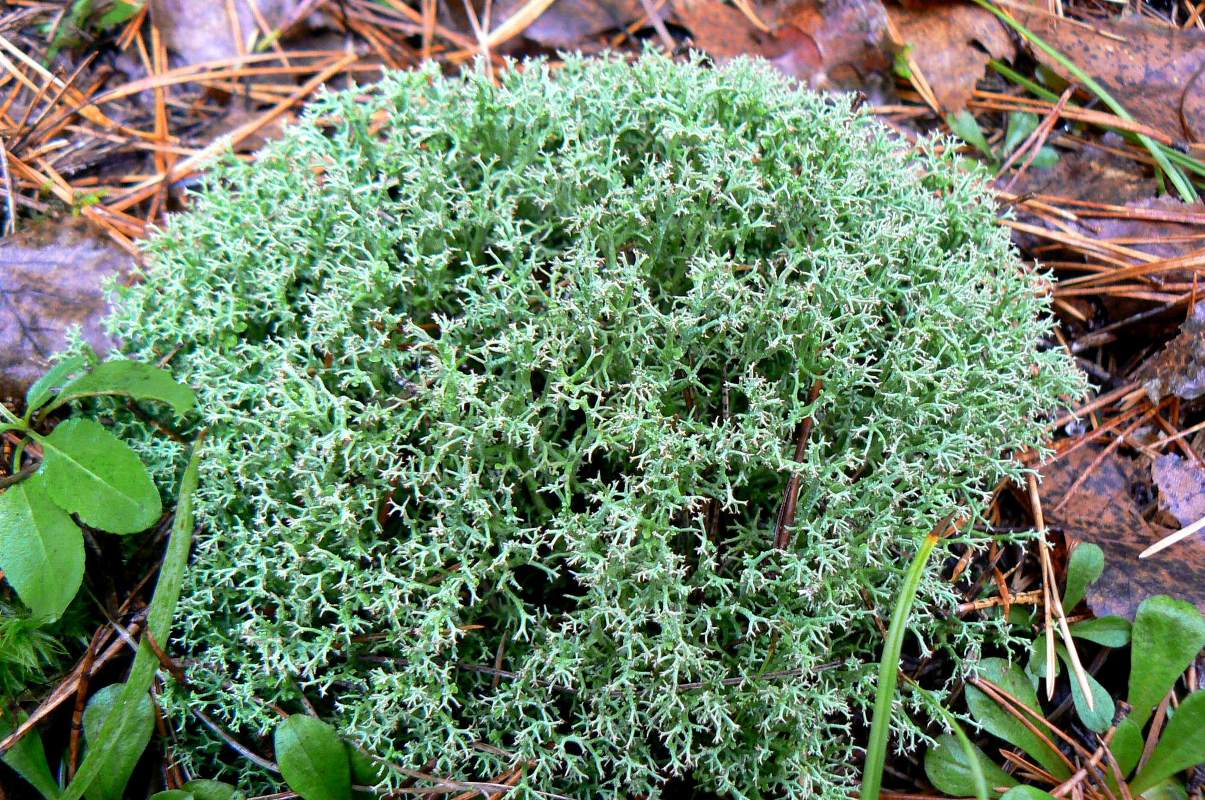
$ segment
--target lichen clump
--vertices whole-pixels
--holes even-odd
[[[636,62],[573,59],[554,71],[539,63],[505,73],[497,86],[480,74],[446,79],[430,71],[392,74],[374,88],[328,95],[252,166],[231,159],[153,242],[144,280],[126,291],[113,325],[134,356],[163,357],[198,391],[207,430],[196,547],[176,630],[191,684],[173,690],[179,724],[201,731],[185,706],[203,710],[244,738],[263,734],[304,698],[356,745],[389,762],[463,780],[484,780],[525,764],[524,786],[580,798],[657,792],[675,777],[729,797],[843,797],[858,776],[853,736],[871,701],[879,628],[916,542],[948,513],[975,514],[998,478],[1020,472],[1010,455],[1043,440],[1042,418],[1075,383],[1063,357],[1038,349],[1047,325],[1038,277],[1021,267],[979,181],[942,156],[912,151],[844,100],[803,92],[762,64],[741,62],[718,69],[649,55]],[[977,630],[944,618],[956,591],[935,572],[924,584],[915,629],[924,646],[972,654]],[[779,522],[792,478],[798,487],[792,524]],[[143,449],[166,467],[171,448],[148,440]],[[917,734],[900,718],[901,742]]]

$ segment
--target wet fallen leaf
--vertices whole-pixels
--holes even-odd
[[[887,14],[879,0],[805,0],[757,10],[758,16],[771,30],[762,32],[742,11],[719,0],[672,0],[676,20],[691,32],[691,44],[722,61],[741,55],[756,55],[765,58],[786,74],[796,77],[817,89],[863,89],[872,94],[879,94],[891,66],[887,50]]]
[[[1032,31],[1096,79],[1139,121],[1164,131],[1175,139],[1203,141],[1201,108],[1205,107],[1205,80],[1200,76],[1205,67],[1205,31],[1191,28],[1184,30],[1142,19],[1133,18],[1097,20],[1088,25],[1045,13],[1017,11],[1017,18]],[[1065,79],[1071,78],[1042,51],[1035,51],[1037,58]]]
[[[1171,393],[1185,400],[1195,399],[1205,394],[1205,304],[1198,304],[1183,324],[1179,335],[1169,342],[1164,348],[1149,359],[1136,371],[1134,377],[1141,382],[1149,396],[1156,402]]]
[[[1087,445],[1042,468],[1040,496],[1048,524],[1074,540],[1092,542],[1100,546],[1105,555],[1104,571],[1100,579],[1088,589],[1087,604],[1097,616],[1119,615],[1132,619],[1139,604],[1150,595],[1167,594],[1194,603],[1205,613],[1205,537],[1196,537],[1177,544],[1175,549],[1141,561],[1137,554],[1172,531],[1168,528],[1147,523],[1133,495],[1147,489],[1140,464],[1123,455],[1112,453],[1096,466],[1081,486],[1068,497],[1068,491],[1101,454],[1103,448]]]
[[[618,31],[644,16],[645,12],[641,0],[557,0],[532,23],[524,29],[522,37],[547,47],[560,48],[580,47],[585,39],[607,31]],[[525,4],[526,0],[504,0],[493,3],[491,14],[494,26],[507,19]]]
[[[957,3],[953,4],[910,6],[888,6],[887,11],[898,37],[897,46],[910,48],[909,53],[946,113],[964,110],[973,93],[977,82],[983,75],[990,58],[1011,60],[1015,54],[1015,47],[1007,31],[993,14],[977,6]]]
[[[1169,453],[1154,460],[1152,467],[1152,477],[1159,490],[1159,506],[1172,515],[1181,526],[1187,526],[1205,517],[1205,468],[1200,465],[1174,453]]]
[[[85,339],[99,350],[107,349],[111,342],[99,324],[108,306],[100,284],[108,277],[127,272],[133,263],[131,258],[81,219],[68,218],[39,224],[0,241],[0,328],[0,394],[18,396],[46,369],[49,357],[65,346],[67,329],[79,325]]]
[[[233,57],[239,54],[238,42],[241,37],[244,50],[253,37],[258,41],[266,35],[259,25],[249,0],[235,0],[231,3],[221,2],[197,2],[193,0],[151,0],[152,21],[160,32],[166,47],[185,63],[190,64]],[[273,29],[290,19],[302,4],[302,0],[254,0],[255,8],[269,29]],[[228,10],[230,5],[236,13],[232,16]]]

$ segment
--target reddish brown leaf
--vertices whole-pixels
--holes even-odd
[[[741,11],[719,0],[672,0],[676,20],[690,31],[693,45],[722,61],[741,55],[756,55],[767,59],[784,73],[805,81],[814,88],[862,88],[877,81],[889,70],[891,63],[886,51],[887,16],[879,0],[803,0],[759,12],[759,16],[772,29],[768,33],[761,30]]]
[[[1163,349],[1145,362],[1136,372],[1134,377],[1142,382],[1148,394],[1155,402],[1172,393],[1186,400],[1192,400],[1205,394],[1205,304],[1197,304],[1190,317],[1183,323],[1180,334],[1166,345]]]
[[[1017,16],[1027,27],[1097,80],[1139,121],[1163,131],[1174,138],[1201,142],[1202,116],[1195,116],[1205,103],[1205,80],[1200,77],[1205,65],[1205,31],[1194,29],[1183,30],[1142,19],[1132,18],[1094,21],[1090,26],[1041,12],[1018,12]],[[1067,79],[1072,78],[1039,49],[1034,54],[1047,66]],[[1181,119],[1182,108],[1187,116]]]
[[[1074,540],[1094,542],[1105,552],[1105,567],[1101,579],[1088,590],[1087,603],[1097,616],[1118,615],[1132,619],[1138,605],[1150,595],[1167,594],[1195,603],[1205,613],[1205,537],[1191,539],[1177,545],[1175,549],[1141,561],[1137,555],[1148,546],[1169,533],[1169,529],[1148,523],[1143,517],[1133,495],[1146,489],[1143,472],[1135,461],[1113,452],[1099,464],[1080,487],[1063,503],[1069,489],[1100,455],[1103,448],[1087,445],[1043,468],[1040,495],[1048,524]]]
[[[43,223],[0,241],[0,343],[0,395],[19,396],[47,367],[49,357],[65,345],[67,329],[79,325],[85,339],[99,350],[106,349],[111,343],[99,324],[108,307],[100,284],[106,277],[127,272],[132,267],[132,259],[82,220],[68,217],[57,221]]]
[[[914,7],[888,6],[887,10],[899,39],[897,45],[911,47],[910,54],[945,112],[956,112],[965,108],[990,58],[1013,59],[1015,48],[1008,33],[993,14],[977,6],[959,3],[946,5],[929,5]]]

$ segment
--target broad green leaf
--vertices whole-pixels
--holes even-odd
[[[29,387],[26,394],[26,415],[27,419],[51,398],[53,391],[69,379],[71,375],[81,370],[85,365],[85,359],[79,356],[73,356],[58,362]]]
[[[204,779],[195,779],[184,784],[183,789],[191,793],[195,800],[236,800],[242,796],[235,787],[220,781]]]
[[[288,786],[305,800],[350,800],[352,791],[349,764],[346,748],[333,727],[319,719],[301,714],[294,714],[279,724],[274,735],[275,752],[280,771]]]
[[[99,742],[107,719],[115,713],[127,716],[124,735],[107,755],[104,769],[84,794],[88,800],[122,800],[126,784],[150,740],[154,725],[154,710],[148,693],[141,694],[136,703],[122,705],[120,701],[125,684],[118,683],[103,688],[90,699],[84,711],[83,722],[85,743]]]
[[[946,121],[953,132],[964,141],[973,146],[990,160],[994,162],[995,157],[977,120],[971,112],[964,110],[956,113],[947,115]]]
[[[46,800],[57,800],[62,792],[54,778],[45,754],[39,731],[35,728],[30,730],[0,758],[7,765],[36,790]],[[0,711],[0,739],[7,737],[16,727],[10,714]]]
[[[195,405],[195,395],[191,389],[176,382],[168,371],[152,365],[130,360],[115,360],[99,364],[89,372],[64,385],[58,397],[47,410],[52,410],[68,402],[87,397],[101,395],[111,395],[126,396],[136,400],[154,400],[169,404],[178,415],[184,414]]]
[[[1133,770],[1139,761],[1144,745],[1144,739],[1140,728],[1131,719],[1127,718],[1120,723],[1110,744],[1110,749],[1116,761],[1123,776],[1128,776]]]
[[[179,789],[169,790],[161,791],[151,796],[150,800],[195,800],[194,794],[188,791]]]
[[[980,725],[994,735],[1025,751],[1050,773],[1061,779],[1069,777],[1070,773],[1067,765],[1057,753],[1011,713],[976,687],[968,685],[966,691],[966,699],[972,715]],[[982,676],[998,686],[1030,710],[1040,714],[1036,691],[1021,669],[998,658],[987,658],[981,664],[979,670]],[[1047,727],[1029,717],[1035,728],[1049,737]]]
[[[1005,138],[1001,146],[1001,156],[1008,156],[1037,128],[1040,123],[1038,116],[1032,112],[1012,112],[1008,114]]]
[[[1163,595],[1149,597],[1138,607],[1132,628],[1131,671],[1129,681],[1128,701],[1133,708],[1130,717],[1138,727],[1144,726],[1154,709],[1167,694],[1177,680],[1205,646],[1205,621],[1194,605]]]
[[[1057,800],[1054,796],[1044,791],[1028,785],[1020,785],[1012,788],[1002,796],[1001,800]]]
[[[1108,616],[1072,623],[1069,628],[1074,637],[1108,647],[1117,648],[1123,647],[1129,643],[1131,634],[1131,623],[1124,618],[1116,616]]]
[[[1144,798],[1144,800],[1188,800],[1188,795],[1184,786],[1177,782],[1172,780],[1167,780],[1141,793],[1140,797]]]
[[[1072,552],[1067,565],[1066,585],[1062,601],[1063,608],[1069,613],[1082,601],[1089,586],[1099,580],[1104,568],[1104,552],[1098,545],[1091,543],[1080,543]]]
[[[82,532],[67,513],[52,502],[44,487],[42,477],[36,474],[30,478],[12,486],[0,495],[0,567],[10,585],[35,618],[48,622],[58,619],[73,599],[82,581],[84,571],[85,555]]]
[[[970,797],[976,794],[975,781],[963,747],[954,735],[946,734],[938,737],[936,745],[925,753],[924,768],[929,781],[938,789],[946,794],[959,797]],[[994,795],[999,795],[1003,789],[1016,785],[1017,781],[1001,769],[979,748],[972,744],[975,757],[983,772],[990,792]]]
[[[347,750],[351,778],[353,785],[369,787],[374,787],[381,783],[386,777],[386,769],[382,764],[374,760],[360,750],[349,746]],[[375,798],[377,794],[366,792],[355,792],[356,797]]]
[[[1205,763],[1205,690],[1198,690],[1184,699],[1166,724],[1157,746],[1149,759],[1131,783],[1131,793],[1140,794],[1179,772],[1196,765]]]
[[[170,539],[147,615],[147,628],[157,642],[167,642],[170,635],[171,620],[179,598],[184,571],[191,546],[194,522],[193,495],[197,487],[199,462],[198,448],[194,445],[193,452],[180,484],[180,491]],[[111,714],[99,731],[92,739],[91,752],[87,753],[74,779],[64,791],[61,800],[79,800],[106,771],[110,761],[125,740],[135,735],[136,719],[135,714]],[[139,646],[119,700],[120,707],[133,708],[147,698],[150,686],[159,666],[159,658],[149,644],[143,640]]]
[[[45,476],[47,493],[60,507],[77,515],[87,525],[114,533],[132,533],[144,530],[158,521],[162,509],[158,491],[144,465],[131,448],[98,423],[86,418],[73,418],[61,424],[47,437],[37,437],[44,450],[45,460],[41,473]]]

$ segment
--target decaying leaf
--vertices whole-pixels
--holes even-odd
[[[192,64],[239,56],[240,48],[238,42],[242,40],[244,50],[253,37],[261,40],[266,34],[256,17],[256,12],[271,30],[290,19],[302,4],[301,0],[255,0],[253,9],[249,0],[235,0],[231,3],[221,2],[197,2],[193,0],[151,0],[152,20],[162,35],[165,46],[186,63]],[[228,9],[233,9],[233,16]]]
[[[66,345],[66,333],[72,326],[79,326],[85,339],[101,352],[112,344],[99,323],[108,310],[101,284],[107,277],[128,272],[134,261],[80,218],[68,218],[39,224],[0,241],[0,343],[0,395],[19,396],[47,367],[49,357]]]
[[[1099,81],[1137,120],[1161,130],[1176,139],[1198,142],[1203,134],[1201,117],[1191,116],[1205,105],[1205,81],[1199,77],[1205,68],[1205,31],[1192,28],[1184,30],[1139,18],[1097,20],[1088,25],[1039,11],[1019,12],[1016,16],[1031,30]],[[1061,73],[1060,67],[1040,50],[1034,53],[1048,68]],[[1186,112],[1182,120],[1181,108]]]
[[[1188,526],[1205,516],[1205,468],[1174,453],[1169,453],[1154,460],[1152,467],[1152,476],[1159,491],[1159,506],[1172,515],[1181,526]]]
[[[1040,489],[1043,510],[1050,526],[1076,541],[1089,541],[1100,546],[1105,556],[1104,570],[1100,579],[1088,589],[1087,604],[1097,616],[1117,615],[1133,619],[1138,606],[1145,598],[1159,594],[1166,594],[1194,603],[1205,612],[1205,537],[1195,537],[1178,544],[1174,553],[1169,551],[1148,559],[1138,559],[1138,553],[1172,531],[1160,525],[1153,525],[1144,519],[1133,495],[1144,488],[1143,471],[1135,461],[1113,452],[1096,466],[1081,486],[1068,497],[1068,491],[1101,454],[1103,448],[1087,444],[1043,468]]]
[[[896,45],[910,48],[909,53],[922,73],[945,112],[957,112],[965,108],[990,58],[1011,59],[1015,54],[1015,47],[1008,33],[993,14],[977,6],[959,3],[953,4],[910,6],[888,6],[887,10],[899,39]]]
[[[524,38],[545,46],[555,48],[577,48],[582,46],[584,40],[603,32],[622,29],[646,14],[641,0],[557,0],[523,31]],[[491,16],[494,26],[507,19],[524,5],[527,0],[503,0],[492,4]]]
[[[1197,304],[1183,324],[1179,335],[1168,343],[1164,348],[1149,359],[1137,370],[1134,377],[1139,380],[1153,401],[1157,402],[1166,396],[1174,394],[1185,400],[1195,399],[1205,394],[1205,304]]]
[[[691,32],[691,44],[722,61],[741,55],[760,55],[785,73],[804,81],[814,88],[875,89],[890,69],[891,61],[887,53],[887,15],[879,0],[801,0],[759,10],[757,15],[771,28],[769,32],[761,31],[742,11],[719,0],[672,0],[676,20]]]

